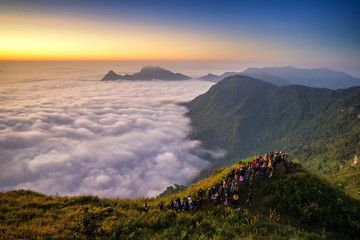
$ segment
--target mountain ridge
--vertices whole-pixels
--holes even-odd
[[[245,73],[253,74],[261,72],[265,72],[269,74],[291,82],[294,84],[304,85],[312,87],[323,88],[336,89],[347,88],[355,86],[360,86],[360,79],[353,77],[346,73],[326,68],[322,68],[302,69],[288,66],[286,67],[276,67],[254,68],[249,68],[242,72]]]
[[[147,81],[156,79],[157,80],[177,81],[182,80],[186,80],[191,79],[191,78],[185,75],[178,73],[174,73],[158,66],[153,66],[149,65],[144,67],[140,70],[141,71],[130,75],[128,74],[124,75],[120,75],[116,74],[113,70],[111,70],[100,80],[103,81],[126,80],[142,80]]]
[[[354,77],[346,73],[325,68],[302,69],[289,66],[284,67],[270,67],[258,68],[252,67],[245,70],[241,72],[226,72],[220,75],[209,74],[205,76],[198,78],[207,81],[217,82],[229,76],[236,75],[244,75],[255,78],[260,80],[265,81],[277,86],[298,85],[303,85],[312,87],[333,89],[334,90],[343,88],[347,88],[355,86],[360,86],[360,79]]]

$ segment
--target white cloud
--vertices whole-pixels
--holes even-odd
[[[52,80],[48,81],[5,84],[1,85],[0,97],[3,101],[0,107],[0,167],[2,171],[0,175],[0,191],[23,188],[30,189],[48,194],[73,195],[90,194],[102,196],[124,198],[142,196],[153,196],[160,193],[168,186],[174,184],[187,184],[203,169],[209,164],[192,153],[197,152],[218,155],[218,151],[202,150],[199,142],[187,139],[190,129],[190,120],[182,115],[186,112],[186,108],[175,103],[190,100],[210,88],[211,83],[199,81],[171,82],[158,81],[144,82],[109,82]]]

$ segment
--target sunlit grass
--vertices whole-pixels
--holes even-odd
[[[49,196],[31,191],[21,190],[0,193],[0,239],[311,239],[338,238],[340,235],[342,239],[351,238],[359,229],[360,224],[359,203],[331,185],[323,179],[305,169],[298,164],[293,163],[292,172],[276,179],[265,181],[259,185],[254,185],[253,190],[256,195],[253,208],[247,208],[241,203],[237,206],[226,207],[222,203],[216,206],[205,198],[207,187],[215,186],[232,170],[253,160],[249,158],[224,169],[215,170],[213,175],[189,186],[185,191],[169,196],[161,198],[115,199],[100,198],[96,196],[87,196],[69,197]],[[162,212],[158,208],[158,202],[163,201],[165,205],[172,199],[190,196],[194,199],[199,188],[204,189],[202,209],[192,212],[178,212],[168,209]],[[142,208],[142,204],[146,201],[149,205],[149,210],[146,214]]]

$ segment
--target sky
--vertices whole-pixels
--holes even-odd
[[[246,63],[253,66],[274,66],[291,65],[301,67],[327,67],[345,71],[356,76],[360,75],[360,2],[344,0],[340,1],[265,1],[249,0],[227,1],[210,0],[206,1],[141,1],[137,0],[127,1],[64,1],[26,0],[8,1],[0,0],[0,60],[127,60],[210,61]]]

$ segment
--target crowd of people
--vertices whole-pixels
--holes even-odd
[[[245,206],[252,207],[253,195],[251,190],[252,190],[254,183],[259,184],[261,180],[266,174],[268,172],[268,178],[272,178],[275,170],[279,164],[283,163],[286,172],[287,170],[288,172],[289,166],[288,153],[278,152],[270,152],[253,160],[253,162],[249,162],[246,166],[241,166],[236,169],[232,169],[216,186],[209,187],[207,191],[207,199],[209,202],[213,202],[214,206],[221,204],[228,206],[233,206],[237,207],[239,204],[240,194],[247,194],[246,200],[244,203]],[[181,211],[188,211],[192,212],[197,210],[202,207],[204,191],[200,188],[197,193],[195,198],[187,197],[178,198],[174,201],[172,200],[168,203],[167,208],[172,210]],[[247,186],[248,191],[239,192],[240,185]],[[164,211],[164,205],[163,201],[158,204],[160,211]],[[149,208],[147,203],[145,202],[143,206],[144,211],[147,212]]]

